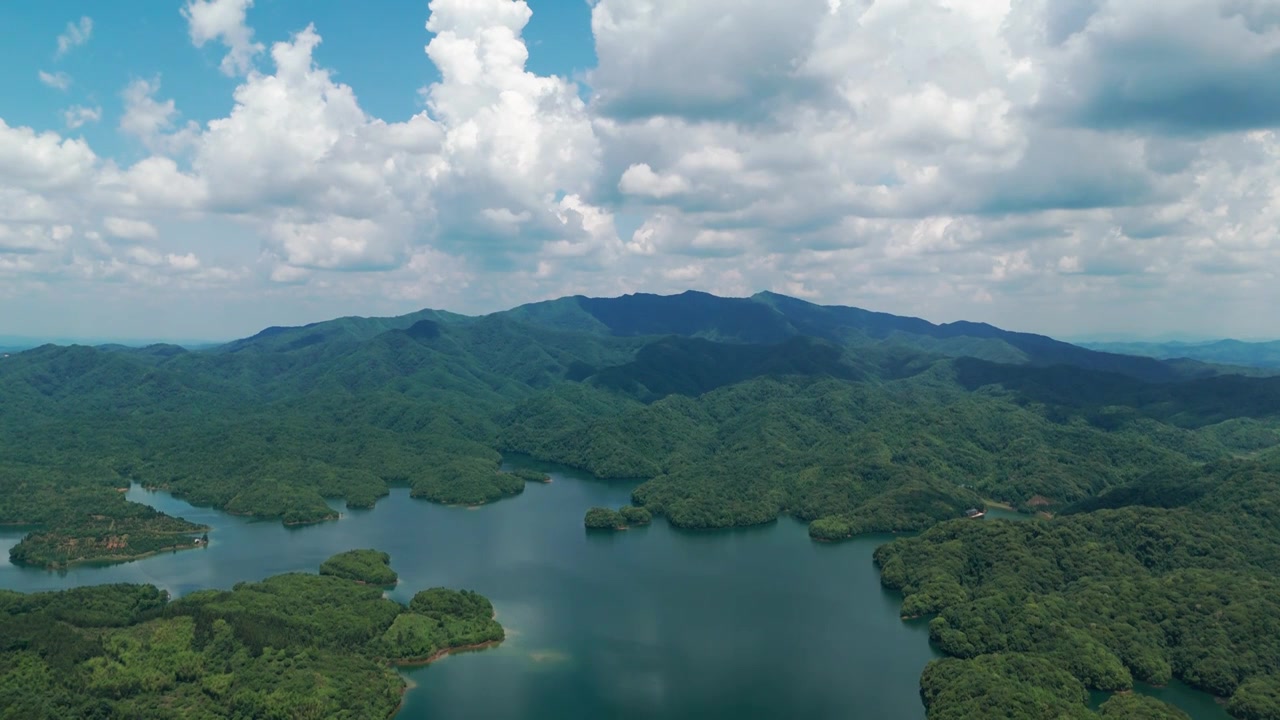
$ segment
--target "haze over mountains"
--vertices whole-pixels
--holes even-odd
[[[1228,339],[1191,343],[1187,342],[1113,342],[1081,343],[1085,347],[1101,351],[1165,359],[1188,359],[1205,362],[1264,368],[1280,368],[1280,341],[1264,341],[1250,342]]]
[[[457,324],[502,317],[552,329],[618,336],[673,335],[733,344],[769,344],[804,335],[849,347],[901,347],[949,357],[972,357],[1002,363],[1041,365],[1064,364],[1116,372],[1148,380],[1171,379],[1227,373],[1248,373],[1244,368],[1280,369],[1280,341],[1246,342],[1231,339],[1201,342],[1064,342],[1036,334],[1003,330],[988,324],[964,321],[936,324],[921,319],[841,306],[825,306],[766,291],[747,298],[725,298],[690,290],[677,296],[639,294],[613,298],[568,297],[533,303],[484,316],[470,316],[430,309],[387,318],[348,317],[293,327],[269,327],[256,335],[227,343],[191,340],[133,340],[107,341],[0,336],[0,352],[18,352],[43,345],[93,345],[103,349],[127,350],[159,345],[179,346],[188,350],[235,350],[262,343],[275,335],[298,344],[339,339],[352,340],[369,339],[385,331],[405,329],[422,318]],[[1138,358],[1173,361],[1162,366]]]

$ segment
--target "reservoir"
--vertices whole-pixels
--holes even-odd
[[[728,718],[787,717],[923,720],[918,681],[923,666],[937,655],[928,642],[927,621],[900,621],[898,595],[881,587],[871,552],[890,536],[866,536],[837,545],[811,542],[803,523],[787,519],[762,527],[720,531],[680,531],[657,519],[653,525],[620,532],[586,532],[581,521],[587,507],[627,505],[634,484],[600,481],[562,468],[523,461],[519,465],[549,471],[553,484],[529,483],[522,495],[479,508],[448,507],[411,499],[402,487],[366,511],[345,510],[339,521],[297,528],[237,517],[134,487],[128,498],[212,527],[209,546],[108,566],[79,565],[59,573],[8,565],[7,552],[24,531],[0,528],[0,588],[29,592],[112,582],[152,583],[177,595],[292,571],[314,572],[329,555],[358,547],[388,551],[401,582],[389,596],[406,603],[417,590],[438,586],[476,590],[492,599],[508,639],[495,649],[452,656],[428,666],[403,670],[412,687],[396,720],[490,717]],[[1207,696],[1173,684],[1157,691],[1199,720],[1222,720],[1228,716]]]

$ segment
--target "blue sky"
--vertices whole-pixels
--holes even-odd
[[[80,0],[48,3],[6,3],[0,7],[0,24],[17,29],[0,49],[5,67],[26,69],[0,76],[0,91],[6,99],[3,116],[10,126],[60,127],[67,104],[102,108],[105,117],[117,117],[125,111],[120,89],[136,78],[160,78],[166,96],[173,99],[185,118],[203,123],[228,113],[238,79],[220,74],[221,47],[195,48],[189,38],[181,2],[106,2]],[[386,0],[377,4],[377,14],[371,17],[346,0],[259,0],[251,9],[255,34],[266,42],[282,39],[314,23],[326,39],[314,55],[318,63],[335,69],[336,79],[353,86],[367,112],[388,120],[405,120],[423,109],[416,90],[441,76],[422,51],[431,36],[423,29],[426,3],[422,0]],[[528,69],[539,74],[579,77],[595,63],[587,0],[533,0],[533,16],[523,33],[529,50]],[[91,123],[78,129],[97,151],[116,157],[143,157],[145,150],[116,132],[111,123]],[[57,38],[84,16],[93,21],[89,40],[59,55]],[[38,70],[68,75],[72,84],[64,91],[48,87],[39,80]]]
[[[1271,4],[1231,0],[1047,0],[1013,3],[1002,0],[702,0],[440,0],[363,5],[335,0],[181,0],[177,2],[0,3],[0,26],[10,29],[0,55],[0,322],[0,335],[115,338],[229,338],[264,327],[352,314],[395,314],[426,306],[478,313],[571,293],[677,292],[690,288],[738,296],[766,290],[943,321],[969,319],[1066,336],[1097,334],[1269,337],[1280,335],[1272,309],[1280,298],[1274,228],[1280,225],[1280,15]]]

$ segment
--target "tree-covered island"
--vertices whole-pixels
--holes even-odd
[[[482,647],[500,642],[505,637],[488,600],[475,593],[438,588],[417,593],[408,607],[383,598],[380,589],[335,576],[293,573],[238,585],[229,591],[203,590],[175,600],[153,586],[117,584],[27,595],[0,590],[0,703],[4,716],[32,720],[111,717],[181,718],[387,718],[397,709],[406,682],[393,670],[394,664],[435,660],[452,650]]]
[[[26,497],[9,499],[7,523],[32,527],[25,537],[10,549],[10,561],[15,564],[51,568],[64,568],[81,562],[124,562],[163,552],[200,547],[206,542],[208,527],[166,515],[142,504],[127,501],[118,489],[101,485],[86,485],[61,491],[39,488]]]
[[[586,528],[594,530],[622,530],[632,527],[646,525],[651,522],[651,513],[643,507],[625,506],[616,510],[608,508],[597,507],[589,508],[584,517],[584,524]]]
[[[382,586],[391,586],[397,583],[398,575],[390,566],[390,554],[372,549],[361,549],[348,551],[332,556],[321,564],[318,572],[322,575],[329,575],[355,581],[364,584]]]

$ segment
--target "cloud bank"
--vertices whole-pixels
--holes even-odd
[[[373,116],[315,53],[330,29],[308,26],[267,45],[254,39],[251,0],[192,0],[182,9],[193,46],[222,45],[221,72],[238,79],[226,117],[188,122],[156,78],[136,80],[121,92],[126,109],[115,125],[147,153],[131,164],[100,156],[82,140],[0,122],[0,283],[35,295],[60,282],[92,287],[144,286],[210,298],[280,297],[306,305],[322,316],[341,304],[353,311],[430,305],[475,312],[563,294],[700,289],[732,295],[767,290],[945,320],[964,317],[1059,333],[1189,330],[1213,334],[1280,335],[1265,311],[1277,298],[1275,229],[1280,216],[1280,90],[1280,15],[1267,3],[1221,0],[1136,3],[1119,0],[799,0],[793,2],[598,0],[591,9],[597,65],[580,81],[530,72],[524,32],[532,10],[514,0],[432,0],[423,29],[425,53],[441,77],[421,87],[422,112],[395,123]],[[101,119],[101,109],[75,106],[65,113],[68,129]],[[92,24],[68,26],[67,48],[87,41]]]

